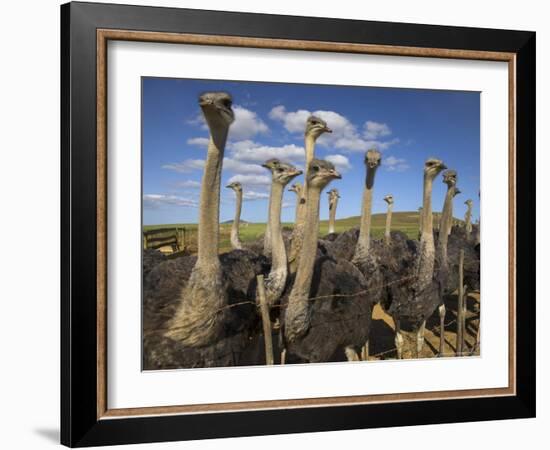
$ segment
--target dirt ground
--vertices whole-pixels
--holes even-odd
[[[394,340],[395,336],[394,332],[395,328],[393,319],[377,304],[373,311],[373,320],[369,350],[369,360],[396,359],[396,352]],[[416,335],[411,332],[403,331],[404,344],[403,359],[418,358],[429,358],[438,356],[440,335],[439,326],[439,317],[437,310],[427,322],[425,334],[425,343],[419,355],[416,354]],[[467,304],[466,323],[464,336],[465,346],[464,356],[479,355],[480,351],[479,347],[473,352],[476,341],[477,332],[479,325],[480,299],[479,292],[468,294]],[[447,297],[446,304],[445,331],[445,340],[444,357],[456,357],[457,320],[457,295]]]

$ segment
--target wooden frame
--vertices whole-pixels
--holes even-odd
[[[61,164],[62,180],[62,444],[77,446],[330,430],[523,417],[533,417],[535,413],[534,253],[534,249],[535,33],[525,32],[263,15],[99,4],[73,3],[62,6],[62,160]],[[106,240],[106,141],[106,56],[108,40],[122,40],[337,52],[506,61],[509,66],[509,173],[510,179],[509,208],[510,285],[509,290],[509,387],[500,389],[472,390],[307,399],[125,409],[109,409],[106,400]],[[443,402],[434,413],[433,401]]]

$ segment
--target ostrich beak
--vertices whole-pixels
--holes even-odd
[[[342,177],[340,173],[336,170],[335,169],[331,169],[330,172],[331,176],[336,179],[341,179]]]
[[[446,170],[448,167],[443,163],[441,163],[441,168],[442,170]]]
[[[298,176],[304,173],[303,172],[302,170],[295,170],[294,173],[297,177]]]
[[[328,133],[332,133],[332,129],[328,128],[330,127],[325,127],[324,130],[324,132]]]
[[[267,169],[270,169],[269,165],[268,165],[264,163],[265,164],[261,164],[261,166]]]

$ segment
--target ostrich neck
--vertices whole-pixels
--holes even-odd
[[[271,273],[272,272],[284,270],[286,274],[287,264],[286,252],[281,227],[281,212],[284,187],[282,184],[277,183],[273,183],[271,189],[271,200],[268,220],[271,228],[272,261]]]
[[[372,202],[373,190],[376,168],[367,167],[367,171],[365,187],[363,194],[363,205],[360,228],[359,237],[356,246],[354,260],[365,258],[368,254],[370,245],[370,234],[372,210]]]
[[[429,175],[425,175],[424,179],[423,196],[423,213],[422,226],[423,224],[422,234],[428,234],[433,238],[433,221],[432,206],[431,201],[433,180]]]
[[[466,222],[469,223],[471,222],[471,215],[472,207],[469,205],[467,205],[467,210],[465,216]]]
[[[240,219],[242,207],[242,203],[243,195],[242,191],[236,191],[236,210],[234,219],[231,230],[231,241],[238,247],[240,247],[239,231],[240,223]]]
[[[305,141],[306,164],[304,176],[305,180],[302,188],[301,193],[298,197],[297,215],[291,245],[289,258],[291,271],[293,274],[296,270],[299,257],[302,252],[302,243],[304,232],[306,211],[307,209],[306,199],[308,198],[308,188],[307,181],[309,169],[309,166],[314,157],[315,138],[310,135],[306,134]]]
[[[302,194],[301,190],[296,192],[297,198],[296,198],[295,217],[295,223],[297,223],[299,218],[299,213],[301,205],[300,202],[302,195]]]
[[[433,222],[431,201],[433,178],[425,173],[424,179],[423,198],[423,210],[422,231],[420,241],[420,252],[418,262],[418,283],[417,285],[420,290],[428,286],[432,281],[435,257],[435,252],[433,232]]]
[[[391,224],[392,216],[393,204],[388,204],[386,219],[385,234],[386,238],[390,236]]]
[[[309,165],[314,158],[315,144],[315,139],[314,137],[310,135],[306,135],[305,140],[306,165],[305,173],[304,177],[305,181],[305,185],[307,185],[307,178],[309,171]]]
[[[304,230],[304,236],[301,253],[306,256],[299,260],[295,282],[289,300],[289,304],[296,303],[301,303],[307,305],[313,275],[313,271],[317,246],[317,241],[319,225],[319,215],[320,193],[321,192],[319,188],[310,187],[308,191],[308,198],[306,210],[306,218]]]
[[[439,250],[442,264],[447,264],[447,253],[448,231],[452,216],[452,206],[454,195],[452,186],[449,186],[446,193],[443,210],[440,221],[439,234]]]
[[[334,233],[335,231],[335,219],[337,206],[338,202],[338,198],[335,198],[335,199],[329,202],[329,233]]]
[[[219,266],[218,250],[219,238],[219,210],[221,173],[225,144],[227,137],[228,128],[224,127],[219,129],[212,129],[210,138],[201,186],[199,222],[198,229],[198,252],[197,267]]]
[[[300,195],[301,199],[305,199],[307,196],[307,182],[309,171],[309,166],[311,162],[315,156],[315,138],[308,134],[305,138],[305,144],[306,164],[304,174],[304,185]],[[306,213],[304,207],[302,207],[301,215],[304,217]]]

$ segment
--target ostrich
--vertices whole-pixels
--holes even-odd
[[[314,151],[316,140],[324,133],[331,133],[332,131],[324,120],[312,115],[308,118],[306,123],[305,138],[306,169],[304,186],[302,192],[299,202],[297,219],[294,228],[291,245],[289,259],[290,270],[293,274],[297,267],[299,256],[301,251],[304,234],[306,207],[307,189],[308,170],[315,155]]]
[[[241,183],[237,182],[233,182],[226,186],[234,191],[236,196],[236,206],[235,217],[233,221],[231,229],[230,240],[231,244],[234,249],[241,249],[243,248],[241,240],[239,236],[239,229],[241,212],[242,206],[243,192]]]
[[[456,187],[457,179],[457,173],[453,170],[448,170],[443,173],[443,183],[447,184],[447,189],[440,221],[437,250],[439,261],[439,278],[442,288],[442,293],[441,304],[439,305],[440,327],[440,335],[439,354],[443,356],[444,350],[444,321],[446,313],[446,309],[443,296],[450,291],[454,291],[456,287],[454,284],[451,286],[449,274],[449,267],[447,247],[449,232],[448,234],[449,225],[452,219],[453,203],[453,198],[461,191]]]
[[[392,213],[394,201],[393,196],[391,194],[384,196],[384,200],[387,204],[387,210],[386,219],[384,239],[387,246],[391,243],[391,225]]]
[[[295,224],[298,220],[298,217],[300,205],[300,200],[302,196],[302,192],[303,188],[301,183],[299,182],[295,182],[297,183],[292,184],[290,188],[288,190],[295,193],[297,197],[296,201],[295,216]]]
[[[374,181],[376,172],[381,163],[381,153],[374,149],[370,149],[365,156],[365,164],[367,167],[367,171],[365,183],[365,187],[363,193],[361,222],[360,227],[359,236],[355,250],[353,262],[357,262],[366,258],[369,252],[370,242],[370,233],[372,213],[372,200]]]
[[[238,250],[226,259],[232,266],[227,267],[221,263],[218,255],[219,235],[219,209],[221,170],[225,145],[230,125],[235,118],[231,107],[232,101],[229,94],[222,92],[203,93],[198,100],[210,131],[210,137],[201,188],[198,234],[198,255],[186,285],[177,293],[177,306],[173,317],[169,322],[165,336],[179,342],[188,347],[203,347],[225,338],[233,322],[240,322],[239,314],[243,312],[236,308],[226,308],[230,303],[241,297],[247,297],[249,286],[258,271],[253,259],[253,255]]]
[[[300,258],[293,286],[282,311],[283,336],[285,349],[309,362],[320,362],[329,360],[335,356],[338,350],[343,350],[348,360],[359,360],[357,349],[362,347],[368,340],[371,319],[372,305],[369,299],[362,294],[365,289],[364,277],[352,264],[343,260],[336,260],[327,256],[315,257],[317,250],[317,238],[319,230],[319,216],[320,194],[322,190],[331,180],[342,178],[331,163],[314,159],[309,165],[307,173],[307,195],[304,237],[302,252],[304,257]]]
[[[420,241],[417,245],[409,240],[408,245],[413,254],[414,262],[406,267],[393,273],[386,271],[388,286],[387,291],[389,308],[388,310],[394,319],[396,332],[395,342],[398,358],[402,358],[403,338],[401,334],[401,326],[406,323],[410,325],[416,333],[416,349],[418,354],[421,350],[424,340],[424,332],[426,320],[440,304],[440,285],[435,270],[435,248],[433,230],[432,201],[431,202],[433,181],[438,174],[447,168],[441,160],[430,158],[425,163],[424,168],[422,226]],[[403,255],[403,260],[405,261],[412,255]]]
[[[334,188],[327,192],[329,199],[329,225],[328,234],[335,234],[335,222],[336,212],[338,201],[340,197],[338,189]]]
[[[471,199],[469,199],[464,202],[467,206],[467,210],[465,214],[464,221],[465,219],[465,225],[467,236],[469,237],[472,231],[472,225],[471,221],[472,215],[472,211],[473,203]]]
[[[268,220],[271,231],[271,243],[272,257],[271,268],[269,274],[265,279],[265,294],[268,305],[271,306],[279,299],[283,292],[286,285],[288,270],[287,256],[281,228],[281,213],[283,193],[286,185],[303,171],[297,169],[292,165],[275,160],[269,160],[263,166],[271,171],[272,175],[272,179]]]

